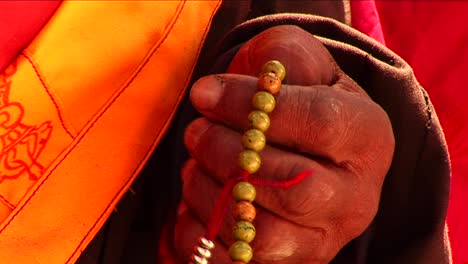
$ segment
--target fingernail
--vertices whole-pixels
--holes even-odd
[[[215,108],[219,101],[223,91],[223,86],[221,78],[216,76],[209,76],[203,78],[199,80],[193,85],[190,96],[192,102],[195,107],[199,110],[211,110]]]
[[[212,123],[208,121],[208,120],[204,118],[200,118],[191,123],[186,129],[184,138],[186,146],[189,151],[193,153],[195,151],[198,144],[202,135],[211,127]]]

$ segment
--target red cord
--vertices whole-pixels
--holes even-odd
[[[210,217],[205,235],[206,238],[213,242],[217,234],[225,216],[228,210],[228,206],[231,200],[232,195],[231,195],[233,187],[239,182],[244,180],[248,180],[250,174],[244,170],[239,169],[233,171],[228,179],[225,184],[218,197]]]
[[[240,181],[247,181],[254,185],[263,187],[280,188],[285,190],[290,188],[304,181],[307,177],[311,176],[313,172],[309,170],[301,172],[294,177],[288,180],[282,181],[267,181],[258,179],[254,180],[250,179],[250,174],[244,170],[238,169],[233,171],[228,179],[225,184],[218,197],[210,217],[205,235],[206,238],[213,241],[218,233],[225,216],[228,210],[228,206],[231,200],[231,195],[233,187]]]
[[[281,188],[285,190],[286,190],[304,181],[307,177],[311,176],[312,172],[312,171],[308,170],[300,173],[295,176],[291,179],[283,181],[267,181],[259,179],[257,179],[249,180],[250,183],[257,186],[264,187]]]

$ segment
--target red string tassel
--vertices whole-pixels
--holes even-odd
[[[229,204],[232,198],[232,190],[235,185],[239,182],[243,180],[248,180],[250,175],[247,171],[238,169],[233,171],[230,176],[226,182],[217,199],[209,220],[205,234],[206,238],[212,241],[214,241],[217,234],[218,234],[220,227],[229,208]]]

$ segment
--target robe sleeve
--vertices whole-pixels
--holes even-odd
[[[392,123],[396,143],[393,161],[384,183],[378,212],[371,226],[359,237],[352,241],[341,250],[332,263],[339,264],[361,263],[424,264],[442,264],[451,262],[449,244],[446,234],[445,220],[448,201],[450,170],[447,147],[439,121],[426,91],[420,86],[408,64],[395,54],[376,41],[343,24],[331,19],[309,15],[280,14],[262,17],[243,23],[232,30],[221,42],[214,53],[214,68],[211,72],[223,73],[240,46],[254,36],[271,27],[279,25],[296,25],[318,37],[330,52],[342,70],[367,91],[371,98],[386,111]]]

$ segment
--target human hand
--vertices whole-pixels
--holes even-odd
[[[253,263],[329,263],[344,245],[364,231],[371,222],[377,211],[383,181],[392,161],[394,142],[391,124],[384,110],[374,103],[364,91],[340,70],[329,53],[316,38],[296,26],[278,26],[265,31],[252,39],[241,48],[233,60],[227,74],[209,76],[201,79],[192,87],[191,98],[194,107],[205,116],[192,122],[185,132],[185,143],[192,158],[187,162],[183,170],[183,201],[188,209],[181,211],[176,228],[176,245],[181,255],[188,259],[197,240],[203,233],[218,194],[230,171],[236,167],[238,153],[242,150],[241,139],[242,133],[248,126],[247,116],[251,110],[251,99],[257,89],[257,76],[263,62],[274,59],[281,61],[286,67],[286,81],[277,97],[277,107],[271,115],[271,125],[266,135],[268,145],[261,153],[262,167],[252,178],[273,181],[289,180],[302,171],[310,170],[314,173],[301,183],[286,190],[267,187],[258,187],[256,200],[257,216],[255,221],[256,237],[251,244],[254,250]],[[231,263],[227,253],[228,245],[232,244],[231,231],[234,220],[227,216],[218,236],[217,246],[213,252],[212,263]]]

